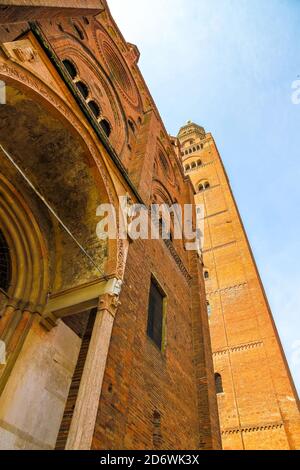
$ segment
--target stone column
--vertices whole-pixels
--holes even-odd
[[[66,446],[66,450],[89,450],[91,447],[99,404],[106,364],[110,343],[113,325],[116,312],[118,305],[118,295],[112,294],[105,294],[100,297],[98,312],[96,318],[88,353],[84,369],[70,430]]]

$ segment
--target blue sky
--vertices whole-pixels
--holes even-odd
[[[175,135],[180,127],[190,119],[202,125],[214,135],[228,173],[267,293],[298,390],[300,390],[300,261],[299,250],[300,228],[299,214],[300,200],[300,106],[292,103],[292,82],[300,78],[300,0],[108,0],[111,10],[121,30],[128,41],[137,44],[141,52],[140,67],[169,132]]]

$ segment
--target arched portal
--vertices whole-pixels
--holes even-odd
[[[121,278],[126,257],[125,248],[115,240],[99,240],[96,235],[97,219],[97,207],[102,203],[111,203],[118,209],[116,191],[101,155],[101,151],[83,123],[62,100],[36,80],[33,84],[38,86],[38,90],[5,76],[7,102],[0,109],[0,229],[8,248],[11,262],[10,283],[5,293],[5,301],[0,303],[0,338],[6,345],[7,363],[0,367],[0,422],[5,424],[0,429],[0,449],[10,438],[11,448],[53,449],[55,445],[83,337],[87,313],[98,308],[101,296],[108,294],[117,295],[115,284]],[[101,325],[96,317],[95,325],[98,334],[101,338]],[[96,389],[101,393],[101,381]],[[87,360],[92,361],[93,357],[88,355]]]

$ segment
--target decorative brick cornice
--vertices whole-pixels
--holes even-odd
[[[283,422],[274,422],[272,423],[264,423],[256,425],[251,425],[244,427],[240,427],[224,429],[221,432],[222,435],[228,435],[242,433],[246,433],[259,432],[273,430],[283,428],[284,426]]]
[[[164,241],[172,256],[177,265],[181,272],[183,274],[189,285],[192,279],[192,277],[189,273],[180,257],[174,247],[173,243],[169,240],[164,240]]]
[[[200,166],[199,166],[198,170],[201,170],[199,169],[203,168],[213,165],[215,162],[215,160],[211,160],[213,161],[210,161],[206,163],[204,163]]]
[[[213,356],[219,356],[224,355],[228,353],[234,353],[238,352],[247,351],[258,348],[263,346],[263,341],[257,341],[255,342],[247,343],[239,345],[221,349],[222,350],[215,351],[213,352]]]
[[[224,288],[223,289],[219,289],[209,292],[207,292],[207,297],[210,297],[216,295],[220,293],[231,293],[229,292],[240,290],[246,287],[249,284],[246,282],[244,283],[242,283]]]

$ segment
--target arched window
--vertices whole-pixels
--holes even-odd
[[[85,99],[87,99],[89,94],[89,91],[87,85],[85,85],[82,81],[78,81],[77,83],[76,81],[76,86],[79,91]]]
[[[209,279],[209,273],[206,269],[204,272],[204,279],[207,280]]]
[[[70,60],[66,59],[62,61],[64,62],[63,63],[68,72],[72,79],[75,79],[77,75],[77,70],[75,66]]]
[[[97,119],[100,115],[100,109],[98,105],[95,101],[89,101],[88,104],[89,107],[92,112]]]
[[[186,165],[185,167],[185,171],[188,171],[186,172],[190,171],[190,165]]]
[[[198,144],[197,146],[197,150],[200,150],[200,146]]]
[[[202,164],[202,161],[200,160],[197,161],[197,165],[199,168]]]
[[[107,137],[109,137],[111,133],[111,127],[108,121],[104,119],[102,119],[100,123],[101,126]]]
[[[215,384],[216,392],[217,394],[221,394],[224,393],[223,385],[222,381],[222,377],[219,373],[215,373]]]
[[[193,161],[191,165],[192,169],[195,169],[196,167],[196,163],[194,162]]]
[[[210,187],[210,183],[207,181],[203,181],[205,182],[200,183],[198,187],[199,192],[202,192],[209,189]]]
[[[8,245],[3,234],[1,230],[0,231],[0,289],[1,289],[5,292],[7,292],[9,288],[11,280],[11,259]]]

